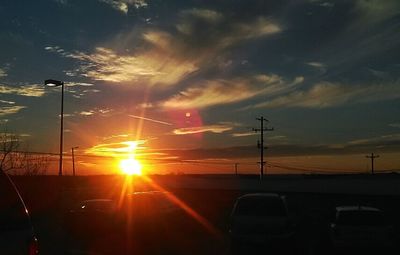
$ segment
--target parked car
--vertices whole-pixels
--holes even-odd
[[[0,248],[0,253],[6,255],[35,255],[39,254],[38,242],[33,229],[28,211],[20,195],[18,190],[8,175],[0,171]]]
[[[116,206],[114,201],[110,199],[92,199],[88,200],[85,200],[78,203],[77,207],[71,210],[70,212],[75,213],[97,213],[108,214],[112,214],[116,211]]]
[[[170,193],[166,192],[158,191],[147,191],[143,192],[135,192],[127,196],[128,199],[132,199],[133,204],[135,204],[137,208],[147,209],[149,206],[153,207],[153,211],[157,213],[163,213],[161,214],[171,213],[176,211],[180,208],[170,199]]]
[[[135,192],[126,196],[122,207],[120,211],[124,213],[124,228],[129,231],[131,240],[134,240],[136,247],[142,247],[149,254],[181,254],[178,250],[185,249],[181,237],[186,235],[184,233],[193,234],[187,230],[190,229],[189,218],[177,204],[173,202],[173,195],[167,192],[153,191],[148,191],[144,192]],[[156,244],[154,237],[163,237],[157,239]]]
[[[266,193],[257,193],[253,194],[247,194],[242,196],[237,199],[233,208],[231,215],[229,230],[232,242],[232,244],[236,246],[245,243],[276,243],[280,241],[288,241],[294,237],[295,227],[289,213],[285,197],[276,194]]]
[[[156,191],[148,191],[146,192],[135,192],[126,196],[123,207],[122,211],[123,210],[131,216],[133,220],[137,222],[135,225],[139,227],[144,225],[147,230],[153,227],[157,228],[157,224],[166,224],[167,222],[172,223],[171,221],[176,220],[182,212],[178,205],[177,205],[170,199],[169,194],[171,193]]]
[[[108,231],[115,226],[115,223],[117,216],[116,204],[114,200],[110,199],[91,199],[87,200],[84,200],[78,203],[74,208],[70,210],[66,220],[69,226],[68,227],[73,233],[78,234],[84,234],[88,232],[95,231],[101,231],[105,232]]]
[[[335,217],[330,226],[330,235],[332,243],[336,248],[341,248],[355,246],[361,247],[384,246],[391,245],[391,241],[393,237],[394,231],[393,227],[387,220],[383,212],[379,209],[371,207],[361,206],[340,206],[335,208]]]

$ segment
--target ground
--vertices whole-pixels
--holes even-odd
[[[330,249],[327,230],[333,208],[338,205],[362,204],[379,207],[387,212],[388,216],[398,229],[399,223],[397,215],[400,210],[400,197],[397,189],[400,179],[396,174],[375,176],[283,176],[267,177],[261,185],[256,176],[151,176],[154,181],[169,191],[206,219],[216,231],[207,230],[195,220],[189,217],[184,221],[177,220],[171,225],[156,225],[157,231],[148,236],[130,232],[112,225],[109,229],[93,228],[101,225],[89,221],[79,226],[77,234],[71,232],[71,220],[68,212],[81,200],[96,198],[106,198],[119,199],[124,181],[123,176],[89,176],[71,177],[45,176],[25,177],[17,176],[13,177],[31,213],[33,223],[40,242],[41,254],[214,254],[232,254],[228,232],[229,215],[236,198],[242,194],[253,192],[277,192],[286,195],[290,208],[297,220],[297,233],[296,240],[290,244],[293,249],[288,249],[289,253],[304,254],[327,253]],[[250,245],[242,248],[244,254],[260,254],[272,249],[271,245],[259,246]],[[135,183],[135,190],[147,190],[155,188],[138,179]],[[364,254],[368,250],[356,249]],[[282,254],[282,248],[276,251]]]

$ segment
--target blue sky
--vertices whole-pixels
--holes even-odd
[[[43,80],[50,78],[65,81],[65,150],[78,145],[81,154],[97,154],[116,149],[127,149],[127,141],[137,141],[143,157],[173,159],[253,160],[259,154],[256,147],[257,135],[250,129],[258,126],[256,118],[262,116],[268,118],[275,131],[267,133],[268,153],[275,157],[333,156],[376,152],[391,154],[387,168],[398,168],[398,161],[394,160],[400,151],[400,4],[397,0],[319,1],[157,1],[135,0],[43,0],[39,1],[7,1],[0,3],[0,122],[19,134],[32,151],[57,152],[58,146],[60,88],[43,87]]]

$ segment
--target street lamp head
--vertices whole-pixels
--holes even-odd
[[[64,85],[64,82],[57,80],[52,79],[48,79],[44,81],[44,83],[46,86],[55,87]]]

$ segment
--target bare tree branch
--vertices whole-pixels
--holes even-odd
[[[8,130],[5,127],[1,129],[4,131],[0,133],[0,171],[14,174],[27,175],[38,175],[45,174],[47,170],[49,163],[49,155],[38,155],[33,153],[29,153],[27,149],[23,152],[17,151],[21,143],[18,135]]]

